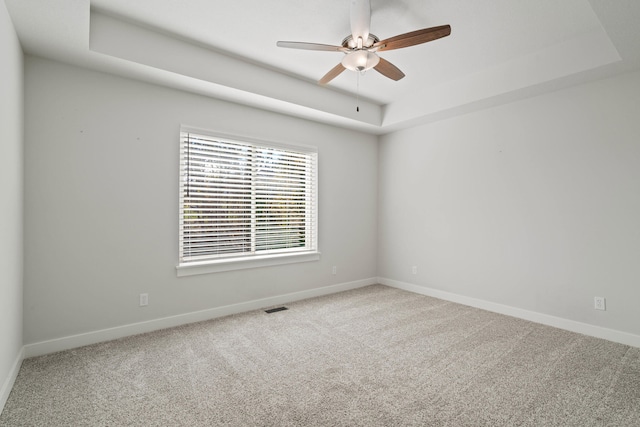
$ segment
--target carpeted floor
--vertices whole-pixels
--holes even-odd
[[[640,426],[640,349],[593,338],[383,286],[379,285],[288,304],[289,310],[270,314],[257,311],[170,329],[25,360],[0,419],[1,426],[390,426]]]

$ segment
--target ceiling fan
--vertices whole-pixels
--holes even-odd
[[[363,72],[372,68],[388,78],[396,81],[401,79],[406,75],[393,64],[377,55],[377,52],[403,48],[429,42],[450,35],[451,31],[450,25],[445,25],[417,30],[382,40],[369,32],[371,19],[371,13],[370,0],[350,0],[350,18],[351,34],[344,39],[340,46],[313,43],[286,41],[277,41],[277,47],[322,51],[330,51],[341,52],[345,54],[341,62],[332,69],[319,80],[320,84],[325,85],[342,73],[346,69],[359,72]]]

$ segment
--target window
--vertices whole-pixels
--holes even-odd
[[[189,274],[318,259],[317,244],[317,152],[313,149],[199,134],[183,130],[180,137],[179,236],[179,255],[178,276],[184,268],[197,267],[201,270],[182,274]]]

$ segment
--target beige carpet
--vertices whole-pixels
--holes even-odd
[[[638,349],[391,288],[377,285],[334,295],[288,304],[289,310],[270,314],[256,311],[25,360],[0,419],[3,426],[366,426],[640,426],[640,353]]]

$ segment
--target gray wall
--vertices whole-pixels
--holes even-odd
[[[9,386],[21,353],[22,345],[22,299],[23,255],[23,55],[12,23],[3,1],[0,1],[0,192],[2,203],[0,210],[0,411],[9,392]]]
[[[26,99],[25,176],[25,344],[285,294],[376,277],[377,141],[376,137],[69,66],[28,56],[25,63]],[[319,156],[319,249],[322,253],[321,261],[177,278],[175,269],[178,255],[178,141],[180,124],[269,140],[318,146]],[[138,294],[149,293],[149,307],[138,308]],[[339,267],[336,276],[331,274],[332,265]]]
[[[522,101],[387,135],[381,138],[379,154],[379,242],[378,273],[383,278],[640,335],[640,130],[640,73],[633,73],[567,89]],[[607,311],[594,311],[593,296],[607,297]],[[412,274],[411,267],[417,265],[417,275]]]
[[[640,315],[634,304],[640,300],[639,274],[640,236],[640,143],[640,73],[624,75],[423,126],[376,137],[69,66],[38,58],[26,57],[25,212],[25,265],[24,340],[27,344],[332,285],[380,277],[633,334],[640,335]],[[180,124],[277,141],[319,146],[321,261],[180,278],[176,278],[177,246],[178,133]],[[607,312],[593,310],[593,296],[607,297]],[[150,306],[138,308],[138,293],[149,292]],[[338,275],[331,275],[332,265],[338,265]]]

